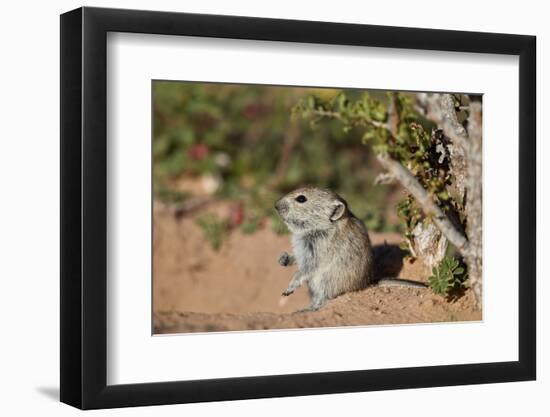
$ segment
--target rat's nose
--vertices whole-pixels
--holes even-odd
[[[288,207],[288,205],[281,199],[275,203],[275,209],[280,213],[285,212]]]

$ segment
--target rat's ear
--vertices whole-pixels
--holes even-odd
[[[333,222],[338,220],[344,215],[346,208],[345,204],[343,202],[339,201],[335,201],[333,204],[333,211],[329,219]]]

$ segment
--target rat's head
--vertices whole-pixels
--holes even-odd
[[[332,192],[315,188],[301,188],[291,192],[276,202],[275,208],[291,232],[299,234],[317,230],[326,230],[332,227],[339,221],[349,215],[347,204],[344,199]]]

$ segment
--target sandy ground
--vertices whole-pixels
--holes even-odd
[[[331,301],[318,312],[294,313],[309,305],[307,290],[303,287],[289,297],[282,297],[281,292],[287,285],[295,269],[278,266],[277,259],[280,253],[291,248],[289,236],[278,236],[268,227],[263,227],[253,234],[245,235],[238,230],[232,231],[218,252],[214,251],[195,222],[194,215],[179,217],[169,210],[157,208],[154,215],[153,324],[155,333],[172,333],[284,328],[327,327],[354,325],[413,323],[481,320],[481,312],[474,309],[472,296],[468,290],[459,298],[451,302],[427,289],[391,288],[368,288],[362,291],[346,294]],[[378,276],[401,277],[426,282],[429,273],[419,260],[413,263],[403,258],[398,246],[402,238],[397,234],[370,234],[374,246]],[[208,210],[225,216],[229,207],[224,203],[209,205]]]

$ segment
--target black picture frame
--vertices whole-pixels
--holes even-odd
[[[536,38],[532,36],[303,21],[146,11],[94,8],[84,7],[61,15],[61,310],[61,401],[79,408],[88,409],[336,393],[533,380],[536,376],[536,220]],[[107,237],[106,44],[107,32],[120,32],[276,41],[500,54],[519,56],[519,327],[519,361],[507,362],[282,375],[119,385],[107,386],[107,308],[107,278],[106,251]]]

